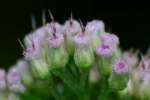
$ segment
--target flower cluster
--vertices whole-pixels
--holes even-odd
[[[119,39],[115,34],[106,32],[104,22],[100,20],[95,20],[88,22],[85,26],[80,22],[72,18],[71,18],[62,25],[57,22],[53,20],[49,23],[45,23],[42,27],[32,31],[24,37],[24,43],[25,47],[23,53],[24,57],[20,60],[7,72],[0,68],[0,99],[3,100],[47,100],[51,99],[60,100],[68,100],[72,99],[79,100],[112,100],[111,98],[122,100],[126,99],[128,95],[128,100],[133,100],[137,99],[144,100],[150,100],[150,50],[144,55],[138,56],[139,52],[137,51],[131,50],[123,52],[119,47]],[[71,97],[74,96],[74,98]]]

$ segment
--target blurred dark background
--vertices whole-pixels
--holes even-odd
[[[16,60],[22,56],[22,49],[19,44],[17,40],[18,38],[23,39],[24,35],[31,31],[31,23],[30,18],[31,14],[35,15],[38,27],[42,25],[41,18],[43,8],[44,9],[50,9],[52,12],[56,20],[62,23],[67,19],[70,17],[70,13],[73,12],[74,18],[79,19],[79,18],[83,21],[84,25],[87,21],[89,21],[93,19],[100,19],[104,21],[106,25],[106,30],[112,32],[116,34],[120,37],[121,46],[123,49],[127,49],[132,47],[137,48],[144,52],[150,44],[150,8],[147,6],[141,7],[141,5],[137,5],[133,7],[133,5],[127,5],[122,2],[122,5],[114,5],[113,3],[109,2],[106,1],[105,3],[101,1],[88,0],[84,1],[77,1],[47,0],[48,1],[40,0],[4,0],[6,1],[1,0],[0,3],[0,66],[3,67],[8,67],[13,64]],[[49,21],[48,17],[47,15],[47,20]]]

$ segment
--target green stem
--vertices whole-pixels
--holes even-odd
[[[49,79],[50,83],[50,87],[51,93],[54,97],[56,100],[65,100],[62,94],[60,94],[56,87],[56,86],[53,79],[52,78],[51,76]]]
[[[79,88],[79,92],[80,90],[81,94],[79,94],[79,99],[82,100],[89,100],[90,99],[89,88],[89,79],[88,81],[89,73],[89,69],[80,69],[81,77],[80,75],[81,79],[80,77]]]
[[[107,99],[110,93],[110,88],[109,90],[108,82],[106,77],[102,77],[101,82],[102,80],[101,84],[100,93],[97,99],[98,100],[109,100]]]

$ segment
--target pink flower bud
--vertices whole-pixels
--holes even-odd
[[[48,33],[46,29],[46,26],[43,26],[33,32],[29,34],[26,36],[25,37],[24,42],[26,46],[27,47],[33,45],[33,41],[34,43],[35,41],[36,45],[43,47],[43,46],[45,43],[46,42],[45,39],[47,39]]]
[[[127,74],[128,72],[128,66],[124,59],[118,59],[117,61],[116,59],[113,70],[115,74]]]
[[[138,59],[139,61],[137,54],[137,52],[134,52],[136,53],[129,51],[127,51],[123,53],[123,57],[126,61],[129,66],[129,71],[133,71],[135,66],[138,64]]]
[[[150,83],[150,60],[148,59],[144,59],[140,62],[139,66],[140,70],[140,80],[145,81],[149,81]]]
[[[21,81],[21,75],[20,77],[19,71],[17,67],[14,67],[10,69],[7,76],[7,80],[8,84],[11,84],[9,85],[17,83]]]
[[[87,23],[86,28],[85,29],[87,33],[92,34],[101,34],[105,33],[105,29],[104,26],[105,28],[103,21],[98,20],[94,20],[92,21]]]
[[[59,47],[64,43],[64,39],[63,35],[58,33],[54,33],[53,35],[49,37],[48,41],[50,49],[51,48],[58,48]]]
[[[42,46],[41,42],[42,44],[41,40],[42,41],[40,37],[41,36],[39,36],[36,34],[29,34],[27,37],[26,35],[25,42],[27,45],[25,52],[24,50],[24,55],[27,60],[30,60],[40,57],[42,53],[41,48],[42,50]]]
[[[22,82],[26,85],[31,85],[33,82],[33,77],[31,72],[29,68],[30,67],[28,63],[24,60],[22,59],[23,60],[18,60],[17,65],[16,65],[18,69],[18,71],[21,76],[21,78]]]
[[[76,34],[81,32],[81,26],[79,22],[75,20],[74,20],[71,18],[70,20],[66,21],[63,27],[64,31],[64,34],[66,42],[65,41],[67,48],[67,50],[70,55],[73,55],[75,48],[74,39],[73,39],[75,35],[78,35]]]
[[[94,59],[94,54],[91,44],[90,45],[91,41],[89,35],[84,32],[86,31],[82,31],[82,32],[77,34],[74,38],[75,46],[74,58],[75,62],[76,65],[83,68],[87,68],[91,67],[92,63],[93,65]]]
[[[88,45],[89,45],[90,41],[90,37],[88,36],[89,35],[84,32],[80,32],[82,33],[78,33],[74,38],[74,41],[77,46]]]
[[[6,74],[5,70],[1,69],[0,70],[0,90],[2,90],[6,89]]]
[[[96,51],[97,55],[108,58],[111,57],[112,57],[113,54],[115,50],[114,49],[111,45],[105,44],[101,44],[101,45],[97,47]]]
[[[67,21],[66,21],[63,28],[64,28],[64,33],[68,36],[74,36],[78,33],[81,32],[81,26],[79,22],[75,20],[71,19]]]
[[[114,45],[114,46],[119,44],[119,40],[117,36],[113,34],[109,33],[105,33],[107,34],[101,34],[101,36],[100,37],[103,43],[107,43],[113,45]]]
[[[39,40],[40,45],[43,46],[41,45],[45,44],[46,41],[44,40],[47,39],[48,34],[47,29],[47,27],[45,26],[43,26],[41,27],[34,32],[34,33]]]

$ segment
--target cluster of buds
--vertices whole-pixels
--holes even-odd
[[[15,65],[8,70],[8,71],[7,73],[4,69],[0,69],[0,94],[3,94],[0,97],[0,99],[5,100],[20,100],[18,96],[17,95],[24,92],[26,90],[25,86],[26,85],[22,82],[25,81],[27,82],[27,78],[24,77],[29,77],[27,76],[31,74],[32,73],[27,74],[29,73],[25,73],[29,70],[28,67],[27,62],[24,60],[19,60],[16,65]],[[28,76],[31,77],[33,76]]]
[[[45,23],[41,28],[35,29],[25,36],[24,41],[24,45],[25,45],[23,53],[24,57],[20,60],[18,60],[17,64],[12,67],[7,73],[4,69],[0,69],[0,96],[4,92],[11,95],[10,97],[6,96],[12,100],[13,97],[18,98],[17,94],[22,93],[27,90],[27,88],[33,86],[34,82],[48,80],[52,73],[57,69],[58,71],[65,68],[69,68],[70,69],[73,64],[74,69],[72,72],[77,69],[79,72],[83,69],[89,71],[88,75],[89,83],[84,83],[87,84],[95,83],[91,85],[99,84],[103,83],[107,85],[105,88],[101,87],[101,89],[109,89],[114,92],[118,93],[122,96],[125,96],[121,94],[130,94],[130,96],[138,97],[142,100],[146,100],[150,99],[150,49],[144,56],[138,57],[139,52],[137,51],[131,50],[123,52],[121,50],[119,47],[119,39],[115,34],[106,32],[104,22],[100,20],[94,20],[89,22],[84,26],[82,22],[76,20],[72,17],[68,20],[62,25],[55,21],[51,14],[52,21],[49,23]],[[62,77],[66,77],[63,75],[66,73],[62,73]],[[63,82],[67,82],[66,80],[62,80]],[[78,77],[83,77],[79,75]],[[73,84],[79,84],[78,83]]]

